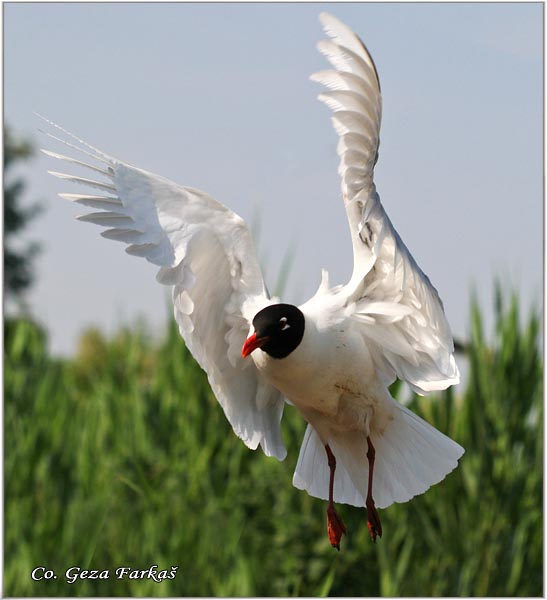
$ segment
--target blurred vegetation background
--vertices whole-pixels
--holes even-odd
[[[467,364],[466,387],[425,398],[412,396],[410,407],[467,449],[458,469],[424,495],[381,511],[384,537],[373,544],[368,535],[365,510],[342,505],[337,506],[349,530],[339,553],[330,547],[326,533],[326,503],[293,488],[291,481],[306,424],[291,406],[286,406],[282,432],[289,452],[283,464],[247,449],[234,435],[210,389],[205,376],[189,354],[172,321],[163,340],[152,336],[143,323],[124,328],[109,340],[98,329],[84,332],[76,356],[64,360],[48,354],[47,332],[27,314],[4,319],[4,596],[543,596],[543,411],[542,392],[543,370],[538,311],[519,316],[519,298],[496,287],[495,331],[483,332],[481,309],[472,300],[469,340],[460,346]],[[178,565],[177,578],[164,581],[116,579],[112,572],[118,566],[146,569],[152,565],[164,570]],[[66,582],[64,572],[71,566],[111,571],[110,579]],[[58,579],[32,581],[30,573],[39,564],[55,571]]]
[[[41,211],[41,206],[37,203],[27,206],[23,205],[22,198],[25,188],[25,182],[21,177],[13,174],[18,165],[32,157],[34,153],[31,143],[27,140],[20,139],[14,135],[9,127],[4,126],[4,151],[3,155],[4,175],[4,272],[4,299],[20,305],[24,303],[24,294],[33,282],[34,276],[34,259],[41,248],[36,241],[21,243],[19,235],[27,228],[29,224]]]

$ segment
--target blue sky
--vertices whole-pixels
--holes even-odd
[[[268,283],[272,286],[288,247],[293,247],[294,262],[284,301],[303,303],[319,285],[321,266],[330,270],[332,283],[345,283],[352,268],[351,246],[340,194],[334,134],[328,109],[315,99],[321,87],[308,80],[311,73],[328,65],[314,45],[323,37],[317,15],[326,9],[360,34],[375,59],[383,90],[383,123],[376,183],[384,205],[400,235],[440,293],[455,335],[466,337],[471,287],[476,289],[486,311],[490,311],[494,276],[519,288],[525,305],[540,304],[542,291],[543,161],[542,146],[543,4],[475,3],[127,4],[4,4],[4,116],[15,132],[55,150],[37,131],[41,124],[32,112],[40,112],[108,153],[183,184],[204,189],[253,224],[260,222],[258,247]],[[60,166],[43,155],[20,169],[28,182],[26,201],[41,200],[47,211],[29,228],[28,237],[42,241],[44,250],[38,262],[38,282],[28,297],[34,313],[49,329],[52,350],[65,354],[74,350],[80,330],[94,324],[110,332],[142,315],[155,328],[161,328],[171,314],[165,290],[154,281],[155,267],[123,252],[123,246],[100,238],[98,228],[72,219],[84,211],[55,196],[70,187],[45,173]]]

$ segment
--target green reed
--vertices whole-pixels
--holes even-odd
[[[494,334],[486,337],[478,304],[472,302],[470,336],[462,362],[467,362],[467,385],[430,398],[412,398],[411,407],[467,449],[458,469],[427,493],[407,503],[381,511],[385,536],[374,545],[368,537],[365,511],[347,506],[339,507],[348,529],[339,554],[329,546],[326,534],[325,503],[293,488],[291,482],[305,425],[292,406],[285,409],[282,431],[289,453],[283,464],[247,449],[233,434],[201,371],[191,357],[172,322],[161,342],[153,339],[142,324],[122,330],[110,340],[94,329],[83,334],[77,356],[65,361],[48,355],[46,333],[29,319],[6,320],[4,361],[5,487],[4,595],[13,596],[399,596],[542,596],[542,467],[543,447],[542,360],[539,336],[540,322],[536,311],[520,324],[518,298],[505,296],[497,289]],[[164,570],[178,565],[177,578],[163,581],[116,579],[113,569],[125,566],[145,570],[153,564]],[[110,579],[66,582],[64,572],[70,567],[111,571]],[[29,573],[39,564],[54,570],[58,579],[33,581]]]

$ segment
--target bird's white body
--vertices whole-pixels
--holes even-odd
[[[158,282],[172,287],[175,318],[191,353],[206,372],[212,388],[236,434],[253,450],[260,445],[266,454],[282,460],[286,454],[279,427],[286,399],[294,405],[309,423],[294,476],[294,486],[326,499],[330,477],[324,445],[329,445],[337,459],[334,494],[337,501],[364,506],[368,473],[366,436],[370,436],[377,453],[374,474],[375,501],[379,507],[407,500],[438,482],[455,467],[464,449],[392,399],[388,387],[397,377],[407,382],[413,391],[424,394],[458,383],[459,375],[453,355],[453,341],[440,298],[403,243],[384,210],[372,177],[378,154],[382,106],[379,81],[372,58],[357,36],[333,17],[324,13],[321,18],[330,39],[318,45],[335,68],[311,76],[330,90],[318,96],[334,111],[333,122],[340,139],[338,145],[343,202],[351,232],[354,256],[354,273],[346,286],[331,287],[325,272],[318,293],[300,308],[305,320],[304,336],[298,345],[286,358],[274,359],[260,349],[253,352],[251,360],[240,355],[258,311],[273,303],[264,283],[250,233],[243,219],[204,192],[172,182],[103,153],[55,125],[70,141],[48,136],[93,159],[86,162],[45,150],[51,156],[94,172],[95,179],[52,172],[63,180],[100,190],[97,194],[60,194],[64,198],[100,210],[79,218],[108,228],[102,236],[128,244],[127,253],[143,257],[159,267]]]
[[[260,350],[253,352],[253,361],[260,373],[293,404],[309,424],[294,478],[295,487],[306,490],[312,495],[327,499],[329,473],[324,448],[328,443],[338,460],[333,497],[336,501],[361,506],[365,504],[368,463],[365,459],[367,450],[366,437],[370,437],[378,451],[375,473],[375,499],[378,507],[383,508],[394,502],[403,502],[424,491],[454,468],[463,451],[460,446],[395,401],[390,394],[387,381],[382,378],[358,321],[345,314],[343,289],[330,289],[325,279],[317,294],[300,308],[304,315],[306,325],[303,338],[295,350],[285,358],[277,359]],[[403,452],[416,453],[405,458]]]
[[[290,355],[282,359],[274,359],[261,350],[255,351],[252,356],[256,366],[269,382],[282,392],[310,423],[327,423],[336,431],[360,431],[368,435],[371,425],[375,425],[376,419],[372,419],[373,414],[377,414],[377,421],[381,420],[383,393],[384,387],[379,379],[365,341],[348,318],[335,319],[325,318],[325,314],[317,309],[321,303],[310,301],[301,307],[306,325],[302,341]],[[328,432],[317,426],[324,443],[328,443]]]

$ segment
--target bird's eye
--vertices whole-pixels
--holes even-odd
[[[279,322],[281,330],[282,331],[284,331],[291,327],[290,326],[287,321],[287,319],[286,317],[282,317]]]

